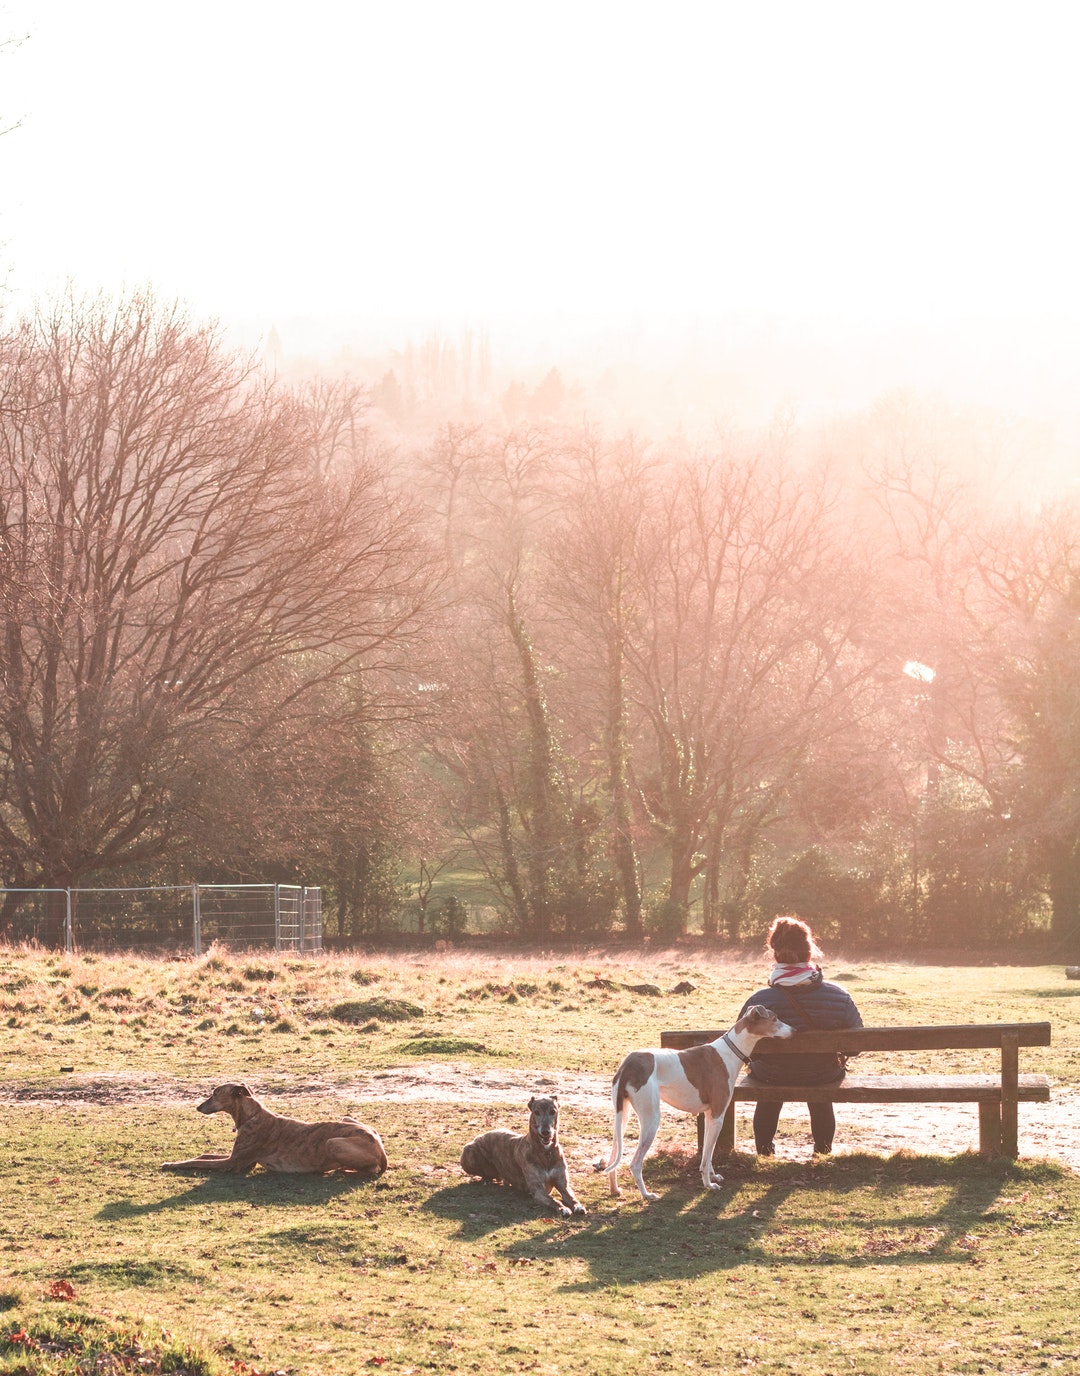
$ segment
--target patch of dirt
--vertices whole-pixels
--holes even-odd
[[[265,1077],[253,1086],[261,1097],[308,1095],[339,1098],[374,1118],[378,1102],[441,1102],[499,1104],[522,1110],[530,1095],[556,1093],[564,1110],[604,1108],[610,1101],[610,1080],[605,1076],[468,1068],[447,1062],[396,1066],[350,1080],[312,1077],[299,1083],[280,1077]],[[978,1146],[978,1117],[976,1105],[869,1105],[839,1104],[836,1154],[853,1151],[889,1154],[901,1149],[950,1156]],[[72,1075],[62,1084],[0,1087],[0,1102],[59,1106],[79,1104],[190,1105],[206,1097],[214,1085],[207,1081],[185,1081],[153,1074]],[[1057,1086],[1049,1104],[1021,1104],[1019,1111],[1021,1157],[1055,1159],[1080,1173],[1080,1088]],[[811,1149],[805,1106],[795,1103],[784,1108],[776,1155],[792,1159],[805,1159]],[[694,1141],[692,1125],[676,1121],[684,1115],[666,1113],[661,1138],[688,1145]],[[738,1141],[744,1150],[752,1140],[750,1127],[751,1105],[738,1106]],[[784,1136],[784,1125],[793,1127],[796,1135]]]
[[[204,1099],[210,1091],[205,1082],[186,1082],[150,1073],[126,1073],[73,1074],[60,1084],[50,1082],[47,1088],[33,1083],[20,1086],[9,1085],[0,1087],[0,1103],[18,1103],[37,1102],[44,1106],[141,1104],[150,1106],[172,1104],[194,1098]]]
[[[381,1098],[396,1101],[445,1099],[524,1105],[531,1093],[557,1093],[562,1108],[596,1108],[610,1103],[610,1080],[606,1077],[553,1073],[532,1075],[496,1070],[483,1071],[430,1063],[419,1066],[394,1067],[348,1087],[349,1095],[371,1104]],[[887,1155],[902,1149],[950,1156],[978,1147],[978,1112],[976,1104],[899,1105],[836,1105],[838,1129],[834,1151],[865,1151]],[[1055,1087],[1050,1103],[1019,1105],[1019,1144],[1022,1158],[1055,1158],[1080,1173],[1080,1088]],[[776,1155],[796,1160],[810,1155],[810,1136],[805,1106],[794,1103],[783,1110]],[[752,1140],[752,1105],[738,1105],[737,1110],[737,1140],[744,1150]],[[682,1115],[666,1111],[660,1138],[672,1132],[693,1142],[693,1128],[677,1123]],[[785,1124],[804,1129],[798,1138],[785,1138],[782,1134]],[[346,1086],[337,1085],[333,1092],[346,1093]]]

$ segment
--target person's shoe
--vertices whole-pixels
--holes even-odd
[[[758,1156],[773,1156],[775,1151],[773,1142],[755,1144],[755,1149]]]
[[[821,1143],[815,1142],[813,1150],[815,1155],[827,1155],[832,1153],[832,1143]]]

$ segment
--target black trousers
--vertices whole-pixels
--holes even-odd
[[[759,1154],[770,1154],[782,1106],[782,1102],[760,1101],[756,1104],[753,1119],[753,1128],[756,1148]],[[831,1149],[835,1132],[835,1116],[832,1102],[808,1103],[811,1129],[815,1150],[826,1152]]]

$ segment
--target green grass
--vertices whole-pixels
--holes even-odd
[[[276,956],[163,963],[0,951],[0,1096],[6,1100],[0,1165],[0,1374],[176,1371],[208,1376],[261,1372],[617,1372],[640,1369],[882,1376],[898,1373],[1023,1373],[1080,1370],[1080,1177],[1054,1163],[850,1154],[806,1163],[733,1157],[720,1192],[703,1193],[689,1153],[692,1128],[664,1132],[647,1177],[663,1198],[646,1207],[631,1193],[615,1201],[588,1167],[610,1135],[607,1104],[564,1110],[561,1135],[588,1218],[557,1221],[515,1193],[466,1181],[457,1164],[462,1144],[487,1126],[519,1126],[520,1114],[492,1104],[366,1099],[359,1111],[381,1131],[392,1167],[378,1182],[255,1174],[243,1179],[164,1176],[158,1162],[228,1142],[228,1123],[192,1114],[193,1085],[249,1077],[278,1109],[312,1119],[343,1111],[332,1085],[424,1057],[482,1068],[607,1073],[630,1046],[655,1043],[663,1026],[725,1025],[758,980],[756,966],[698,958],[582,956],[579,960],[338,957],[316,964]],[[869,1023],[1050,1018],[1055,1044],[1021,1054],[1022,1069],[1047,1069],[1061,1084],[1077,1085],[1080,1003],[1058,969],[838,965]],[[330,1010],[359,996],[405,1002],[423,1012],[370,1027],[334,1022]],[[62,1101],[73,1080],[67,1067],[126,1082],[126,1093]],[[698,986],[693,995],[634,995],[625,986],[651,982],[667,992],[682,978]],[[956,1069],[987,1064],[975,1052],[955,1054]]]
[[[165,1332],[154,1334],[147,1329],[110,1323],[61,1302],[48,1314],[42,1314],[27,1327],[6,1325],[0,1328],[0,1370],[11,1373],[50,1373],[54,1376],[84,1376],[89,1372],[152,1372],[175,1373],[179,1376],[217,1376],[223,1369],[220,1362]],[[249,1365],[235,1360],[229,1365],[235,1376],[256,1370]],[[55,1298],[62,1301],[70,1288],[66,1282],[57,1284]]]

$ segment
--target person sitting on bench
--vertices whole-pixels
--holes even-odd
[[[862,1019],[850,994],[840,985],[824,980],[819,961],[823,958],[808,924],[791,916],[776,917],[767,935],[766,954],[775,961],[766,987],[753,994],[744,1004],[740,1017],[755,1003],[771,1009],[798,1032],[863,1027]],[[752,1056],[749,1069],[754,1079],[766,1084],[817,1084],[838,1083],[845,1077],[845,1060],[831,1053]],[[782,1102],[758,1101],[755,1107],[753,1126],[757,1155],[772,1156]],[[815,1155],[830,1153],[835,1132],[835,1117],[832,1102],[808,1103]]]

